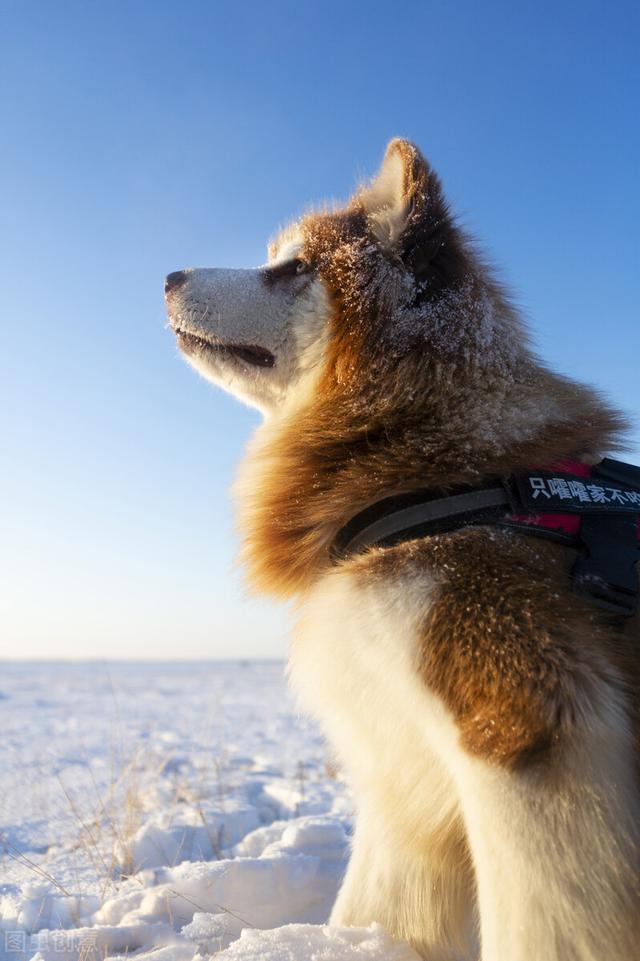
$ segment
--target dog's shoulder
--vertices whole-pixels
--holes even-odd
[[[544,756],[571,733],[584,716],[615,710],[628,700],[633,685],[625,652],[632,645],[601,614],[571,591],[569,572],[573,554],[556,544],[486,527],[407,542],[394,548],[370,551],[338,566],[321,580],[311,597],[304,620],[317,663],[321,646],[330,651],[334,674],[353,660],[390,678],[401,670],[419,680],[455,723],[466,750],[501,765],[523,765]]]

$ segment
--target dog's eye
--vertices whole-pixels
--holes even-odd
[[[282,278],[289,278],[307,273],[311,271],[311,265],[300,258],[293,258],[291,259],[271,266],[267,266],[264,271],[265,278],[269,281],[276,280]]]

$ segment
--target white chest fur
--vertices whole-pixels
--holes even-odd
[[[294,639],[289,674],[303,707],[320,720],[353,786],[358,806],[385,818],[401,835],[408,831],[413,845],[418,837],[429,835],[440,820],[451,815],[455,801],[450,780],[437,756],[456,736],[455,728],[439,701],[429,691],[419,673],[419,628],[434,588],[430,577],[423,572],[403,577],[399,582],[367,585],[344,570],[330,573],[308,598]]]
[[[423,572],[407,575],[398,582],[370,585],[342,570],[327,576],[308,599],[294,641],[290,665],[291,680],[303,706],[320,720],[353,787],[358,812],[351,863],[330,920],[338,924],[368,924],[375,920],[435,961],[477,957],[473,925],[473,888],[454,780],[440,758],[457,738],[454,725],[419,674],[420,625],[434,588],[430,577]]]

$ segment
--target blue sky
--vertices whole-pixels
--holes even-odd
[[[631,415],[638,415],[638,354],[639,8],[635,3],[549,2],[262,3],[62,0],[58,3],[0,0],[2,255],[1,439],[0,655],[31,657],[136,657],[283,656],[287,612],[247,596],[234,561],[236,546],[228,487],[258,416],[203,382],[180,360],[165,324],[162,290],[164,273],[188,265],[250,266],[264,261],[266,241],[275,228],[315,200],[346,197],[360,178],[375,171],[389,137],[402,134],[418,142],[440,173],[454,208],[482,241],[527,314],[539,351],[559,369],[600,386]]]

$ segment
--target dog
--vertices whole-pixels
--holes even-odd
[[[554,372],[533,354],[519,312],[450,211],[439,178],[413,143],[397,138],[389,144],[379,173],[344,205],[309,213],[282,231],[269,245],[267,264],[250,270],[188,269],[168,275],[165,285],[169,319],[181,351],[194,369],[265,414],[241,468],[236,488],[245,567],[255,589],[296,603],[297,617],[288,672],[302,705],[319,720],[352,784],[357,811],[351,858],[329,922],[338,926],[379,923],[429,961],[627,961],[640,955],[640,789],[638,779],[638,618],[620,617],[572,589],[576,544],[529,535],[524,523],[457,523],[454,528],[368,542],[362,531],[373,505],[393,504],[392,522],[417,498],[428,504],[457,492],[485,492],[506,476],[529,476],[534,497],[560,463],[575,479],[548,481],[579,492],[581,480],[623,442],[626,420],[595,391]],[[361,546],[341,554],[335,544],[358,516]]]

